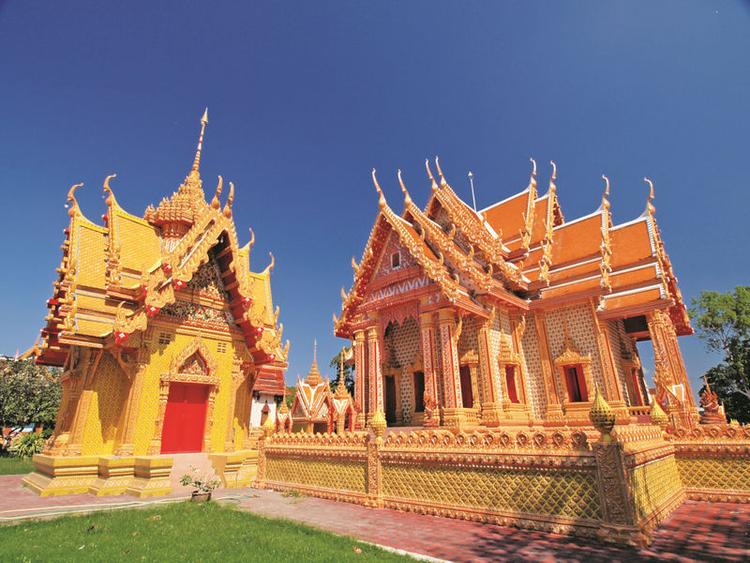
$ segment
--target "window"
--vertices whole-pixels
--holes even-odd
[[[172,340],[172,336],[170,333],[162,332],[160,333],[159,334],[159,339],[158,341],[160,345],[165,345],[169,344]]]
[[[511,403],[520,403],[518,396],[516,385],[516,367],[512,365],[506,365],[505,370],[506,386],[508,393],[508,398]]]
[[[400,267],[401,263],[401,259],[400,252],[396,252],[391,255],[391,265],[392,269],[396,269]]]
[[[217,353],[221,353],[222,354],[226,353],[227,349],[227,343],[225,342],[219,342],[217,345]]]
[[[570,366],[564,366],[565,381],[568,393],[568,398],[570,402],[584,402],[588,400],[588,395],[587,391],[582,367],[579,365],[574,365]]]
[[[413,375],[414,381],[415,405],[415,412],[424,412],[424,389],[425,391],[424,373],[421,371],[415,371]]]

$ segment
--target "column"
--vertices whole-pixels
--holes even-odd
[[[132,456],[134,452],[134,443],[138,422],[138,413],[140,406],[140,401],[148,363],[143,361],[144,358],[139,358],[139,361],[132,372],[130,384],[128,390],[128,395],[122,421],[123,428],[118,445],[115,451],[115,455],[120,456]]]
[[[430,427],[434,427],[439,425],[440,420],[438,404],[437,381],[437,358],[435,325],[432,313],[421,313],[419,316],[421,339],[422,360],[425,386],[424,396],[425,414],[423,426]]]
[[[466,414],[463,409],[460,382],[460,376],[457,345],[456,320],[454,311],[448,307],[438,311],[438,325],[441,347],[441,361],[443,378],[445,403],[444,414],[444,425],[459,428],[466,424]]]
[[[564,420],[561,404],[561,400],[558,387],[556,380],[559,375],[555,373],[555,369],[554,364],[549,352],[549,347],[544,317],[543,313],[540,312],[535,315],[535,323],[541,360],[542,371],[545,383],[546,401],[546,420],[560,422]]]
[[[657,386],[662,385],[672,392],[672,385],[681,384],[684,388],[685,399],[680,407],[670,408],[669,414],[677,414],[683,424],[690,426],[697,420],[697,413],[691,388],[685,368],[674,327],[671,320],[666,312],[661,310],[655,310],[647,315],[647,323],[653,347],[655,368],[654,381]]]
[[[484,321],[478,332],[478,341],[480,364],[480,373],[482,380],[482,386],[483,395],[481,400],[482,408],[482,424],[488,426],[498,426],[503,416],[501,404],[502,392],[499,384],[502,378],[498,375],[499,366],[492,352],[491,339],[491,331],[494,320],[494,316]]]
[[[86,367],[82,368],[80,387],[81,391],[77,403],[70,436],[64,455],[80,455],[84,436],[85,425],[88,417],[91,403],[94,397],[95,392],[93,386],[100,361],[104,352],[101,350],[89,352],[86,361]]]
[[[617,410],[618,407],[624,407],[625,403],[621,384],[618,380],[607,329],[600,323],[593,300],[590,303],[590,309],[597,336],[597,345],[604,378],[606,398],[610,405]]]
[[[366,365],[365,356],[365,334],[363,330],[358,330],[354,332],[354,337],[352,344],[354,353],[355,369],[355,387],[354,391],[355,397],[355,402],[359,409],[356,420],[356,428],[361,429],[366,426],[366,408],[365,395],[366,391],[365,376]]]
[[[367,329],[366,335],[368,351],[369,407],[369,414],[373,414],[376,412],[384,413],[383,396],[383,382],[381,360],[380,342],[377,327],[374,326]]]

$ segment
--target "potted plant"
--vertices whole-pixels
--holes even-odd
[[[190,466],[190,472],[185,474],[181,477],[180,482],[183,486],[189,486],[193,488],[191,496],[191,501],[196,502],[205,502],[211,500],[212,491],[220,485],[220,480],[214,477],[209,477],[207,474],[199,475],[195,467]]]

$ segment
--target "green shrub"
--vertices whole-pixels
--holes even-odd
[[[9,449],[10,454],[15,457],[28,458],[33,456],[34,454],[39,453],[43,450],[45,444],[45,440],[41,433],[32,432],[20,435],[14,439]]]

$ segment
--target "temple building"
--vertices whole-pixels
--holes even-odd
[[[260,422],[261,410],[268,404],[272,410],[283,394],[289,342],[282,346],[283,325],[278,324],[279,310],[272,305],[270,277],[274,262],[260,272],[250,271],[250,256],[255,237],[240,247],[233,217],[234,186],[230,181],[227,198],[222,204],[223,181],[220,176],[213,196],[206,200],[200,173],[201,154],[208,113],[201,120],[200,135],[192,167],[177,191],[137,217],[120,207],[111,184],[115,174],[104,179],[106,210],[99,224],[84,216],[76,199],[77,183],[68,192],[69,225],[64,229],[63,255],[37,352],[37,363],[62,367],[63,396],[54,433],[42,454],[34,457],[35,470],[24,482],[42,495],[84,492],[146,496],[169,493],[170,453],[207,452],[226,487],[248,484],[253,476],[247,461],[255,444],[251,421]]]
[[[331,380],[322,378],[317,363],[317,343],[314,350],[312,365],[305,380],[298,378],[295,395],[290,412],[285,411],[279,414],[277,424],[277,430],[313,433],[341,433],[354,430],[356,419],[354,400],[346,388],[344,379],[343,356],[341,358],[338,381],[335,391],[331,390]]]
[[[650,398],[635,342],[650,341],[654,348],[654,396],[672,420],[688,427],[697,422],[697,410],[677,339],[693,331],[655,218],[653,183],[646,178],[650,190],[644,214],[615,226],[610,210],[609,181],[606,177],[600,205],[591,214],[567,221],[558,200],[554,162],[546,194],[538,192],[535,161],[526,189],[477,212],[451,189],[436,158],[437,182],[426,164],[432,194],[423,210],[413,202],[399,171],[398,178],[404,199],[403,213],[396,213],[387,202],[373,170],[372,178],[379,197],[379,210],[359,264],[353,257],[354,282],[350,292],[343,291],[340,318],[334,315],[335,334],[353,342],[356,374],[355,397],[360,429],[375,417],[384,417],[389,426],[497,426],[507,424],[589,425],[589,413],[597,388],[616,414],[618,424],[648,420]]]

